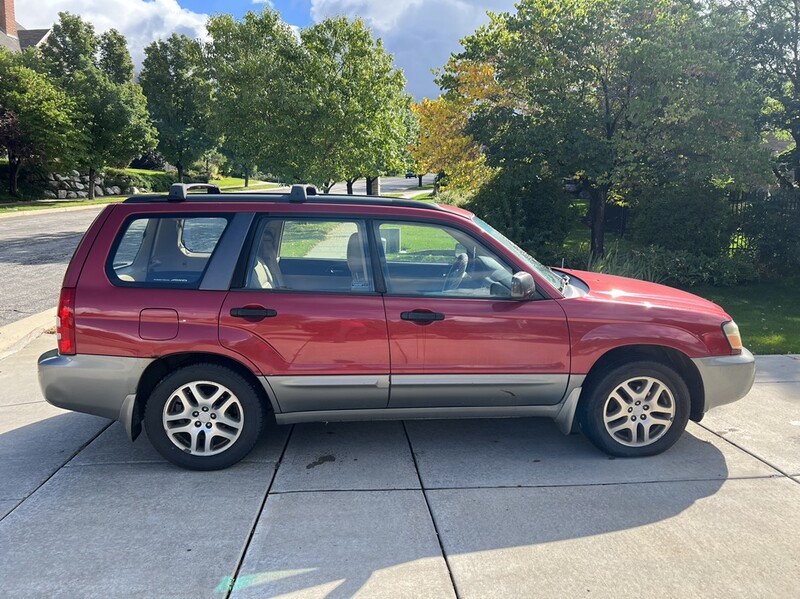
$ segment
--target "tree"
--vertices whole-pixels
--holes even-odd
[[[8,155],[9,165],[9,193],[15,196],[18,192],[18,178],[21,169],[32,164],[53,164],[60,158],[69,159],[75,146],[76,137],[73,131],[74,104],[65,93],[58,89],[42,74],[22,65],[19,59],[5,51],[0,51],[0,144]]]
[[[277,12],[266,7],[260,15],[249,11],[239,22],[227,13],[210,17],[207,27],[211,40],[207,48],[207,64],[211,80],[214,84],[215,102],[214,110],[216,130],[222,140],[222,150],[232,163],[244,171],[247,185],[253,168],[258,167],[285,180],[292,180],[293,166],[289,158],[290,146],[298,141],[294,135],[300,115],[295,88],[298,42],[290,27],[282,22]]]
[[[139,80],[147,100],[149,110],[159,135],[158,151],[177,168],[179,181],[183,181],[184,170],[214,147],[216,141],[210,133],[212,86],[204,70],[204,59],[200,43],[183,35],[172,34],[167,40],[154,42],[145,49],[145,57]]]
[[[139,85],[132,81],[131,60],[122,36],[115,32],[100,38],[96,37],[91,25],[68,13],[59,13],[59,19],[42,50],[44,65],[52,79],[68,92],[76,108],[74,122],[75,132],[85,143],[75,154],[74,161],[89,174],[89,197],[94,198],[96,172],[108,165],[126,166],[132,159],[154,148],[157,142],[156,132],[151,123],[145,98]]]
[[[326,19],[302,31],[300,74],[303,82],[296,107],[301,113],[294,157],[296,178],[317,183],[327,192],[336,181],[346,180],[350,194],[354,181],[363,177],[368,177],[368,184],[380,175],[401,170],[405,163],[408,123],[408,98],[404,92],[405,80],[402,72],[394,67],[392,55],[386,52],[380,39],[375,41],[362,19],[349,20],[343,17]]]
[[[790,148],[776,157],[773,168],[775,176],[783,187],[791,187],[800,184],[800,3],[775,0],[735,0],[730,4],[747,20],[744,30],[750,64],[754,78],[762,87],[766,96],[764,128],[780,137],[789,137],[793,143]]]
[[[744,183],[751,172],[758,173],[765,160],[755,125],[761,103],[737,65],[737,23],[718,11],[671,0],[521,0],[514,15],[494,15],[491,24],[464,40],[465,51],[454,60],[486,63],[494,67],[497,81],[508,92],[503,102],[485,102],[472,116],[468,130],[483,146],[489,165],[503,167],[538,165],[556,177],[577,177],[590,199],[591,247],[593,255],[604,254],[604,216],[607,203],[616,199],[636,199],[647,188],[695,182]]]
[[[133,81],[134,75],[134,66],[127,48],[127,42],[124,36],[114,29],[112,29],[100,35],[99,42],[99,57],[97,65],[102,71],[106,73],[113,83],[118,84],[124,84]]]

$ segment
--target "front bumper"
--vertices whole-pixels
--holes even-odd
[[[715,407],[733,402],[745,396],[751,390],[755,376],[755,360],[751,352],[743,347],[741,355],[725,356],[717,356],[691,359],[700,373],[704,390],[704,406],[703,413]]]
[[[148,358],[137,358],[80,354],[76,355],[59,355],[57,350],[51,350],[41,355],[38,361],[38,376],[41,389],[46,400],[51,404],[61,408],[95,415],[121,421],[125,424],[126,429],[130,429],[137,388],[143,372],[153,360]]]

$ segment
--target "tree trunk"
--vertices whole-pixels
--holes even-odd
[[[183,166],[181,162],[177,162],[175,166],[176,166],[178,175],[178,181],[182,183],[183,183],[184,179],[184,170]]]
[[[357,181],[357,177],[353,179],[346,179],[347,190],[347,194],[349,195],[353,195],[353,186],[355,181]]]
[[[90,168],[88,174],[89,179],[88,184],[89,188],[88,193],[88,199],[92,200],[95,199],[95,187],[96,171],[94,168]]]
[[[250,172],[250,168],[248,166],[245,170],[244,176],[245,182],[244,187],[247,188],[249,187]]]
[[[377,177],[366,177],[366,195],[373,195],[373,184]]]
[[[591,254],[593,259],[604,256],[605,211],[608,193],[608,186],[602,186],[589,188],[590,202],[591,230]]]
[[[20,163],[20,159],[9,154],[9,195],[18,195],[18,180]]]
[[[425,175],[418,175],[419,183],[418,187],[420,187],[420,189],[423,185],[423,176]]]

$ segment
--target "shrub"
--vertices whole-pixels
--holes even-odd
[[[105,176],[105,185],[110,186],[115,185],[123,188],[133,186],[145,191],[156,192],[167,192],[172,184],[178,181],[175,174],[156,171],[149,171],[134,169],[128,169],[106,168],[104,172]]]
[[[460,206],[468,202],[471,194],[457,190],[449,189],[441,192],[434,197],[434,202],[455,206]]]
[[[533,176],[521,169],[504,169],[489,180],[464,206],[502,232],[531,254],[545,263],[552,262],[561,252],[561,247],[575,219],[570,206],[570,201],[560,181]]]
[[[747,196],[748,204],[742,214],[741,232],[748,240],[758,262],[774,273],[800,273],[800,195],[794,191],[776,191],[772,193],[752,193]]]
[[[621,252],[617,246],[611,246],[604,257],[597,259],[591,259],[588,246],[582,245],[565,265],[569,268],[582,269],[572,264],[585,264],[585,270],[686,287],[709,284],[715,286],[732,286],[758,280],[760,273],[757,264],[750,254],[742,252],[714,257],[694,253],[684,250],[669,250],[653,246]]]
[[[633,213],[633,237],[643,245],[654,245],[670,250],[685,250],[710,256],[717,256],[727,251],[735,226],[725,191],[709,186],[695,187],[675,186],[650,191],[638,200]]]

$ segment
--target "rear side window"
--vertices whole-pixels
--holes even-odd
[[[166,216],[133,218],[127,221],[116,242],[107,266],[108,278],[116,285],[173,288],[198,288],[208,263],[229,223],[229,216],[194,216]]]

